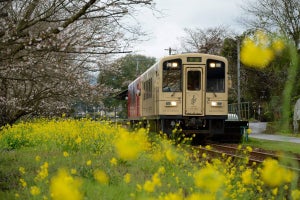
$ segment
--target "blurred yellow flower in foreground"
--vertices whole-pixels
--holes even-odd
[[[126,160],[133,160],[137,158],[142,152],[148,149],[150,145],[148,141],[147,134],[145,129],[141,129],[136,133],[131,133],[125,130],[121,129],[119,132],[119,136],[115,139],[114,143],[116,150],[117,153],[121,159]]]
[[[241,59],[242,63],[248,66],[252,67],[263,68],[267,66],[274,58],[277,52],[280,52],[284,47],[284,43],[281,39],[277,38],[273,39],[268,36],[268,35],[261,31],[257,31],[252,38],[249,36],[245,38],[242,45],[241,54]]]
[[[297,200],[299,200],[300,198],[300,190],[293,190],[291,194],[292,198],[292,199]]]
[[[287,183],[291,182],[295,175],[292,171],[285,168],[279,165],[278,160],[268,159],[263,162],[263,167],[261,173],[262,180],[268,185],[273,187],[282,185],[283,183]]]
[[[223,185],[225,182],[225,177],[221,174],[220,174],[218,170],[217,170],[212,167],[208,166],[209,167],[203,168],[201,169],[194,174],[194,178],[195,184],[196,186],[203,189],[208,192],[213,193],[215,193],[221,189],[222,189]]]
[[[79,179],[76,179],[69,175],[67,171],[64,169],[60,169],[57,175],[52,178],[50,184],[50,190],[52,199],[57,200],[78,200],[83,199],[83,197],[79,190],[82,183]]]

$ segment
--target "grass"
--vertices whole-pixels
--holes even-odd
[[[298,181],[297,175],[288,170],[281,167],[277,161],[269,161],[260,167],[247,166],[247,159],[233,163],[230,157],[210,158],[204,154],[200,155],[196,149],[187,151],[182,146],[161,136],[149,134],[147,129],[137,129],[131,132],[108,122],[102,121],[63,119],[50,120],[40,119],[31,122],[22,122],[10,127],[5,127],[0,133],[0,199],[79,199],[156,199],[165,200],[172,199],[176,200],[211,199],[267,199],[300,198],[300,191],[297,187]],[[185,142],[190,142],[187,137]]]
[[[283,152],[287,153],[291,153],[298,154],[300,155],[300,151],[299,144],[295,143],[278,141],[265,140],[252,138],[249,138],[248,142],[245,144],[247,145],[267,150]]]

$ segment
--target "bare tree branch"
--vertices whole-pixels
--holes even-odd
[[[250,29],[262,29],[271,32],[278,31],[284,34],[293,40],[296,46],[300,45],[300,4],[299,0],[261,0],[257,1],[248,1],[242,8],[246,14],[242,16],[250,16],[247,18],[241,18],[240,22]]]

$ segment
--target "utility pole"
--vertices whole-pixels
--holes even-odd
[[[167,49],[163,49],[166,50],[169,52],[169,55],[172,55],[172,51],[175,51],[175,49],[173,49],[170,47]]]
[[[136,60],[136,76],[138,76],[140,72],[140,65],[139,67],[140,62],[147,61],[147,59],[138,58],[134,59]]]
[[[240,94],[241,96],[240,91],[240,42],[238,38],[237,43],[237,82],[238,86],[237,88],[238,92],[237,90],[238,96],[237,95],[238,104],[238,118],[241,119],[241,99]]]
[[[140,75],[139,74],[139,59],[136,59],[136,76]]]

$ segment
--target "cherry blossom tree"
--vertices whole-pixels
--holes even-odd
[[[24,116],[41,115],[49,116],[68,112],[75,100],[86,100],[84,101],[99,99],[103,93],[107,93],[110,89],[102,85],[90,85],[90,74],[98,69],[100,64],[103,65],[111,55],[129,52],[131,42],[137,40],[141,33],[136,27],[126,24],[124,19],[131,17],[142,7],[153,9],[153,0],[79,0],[75,1],[69,0],[0,0],[0,126],[13,123]]]

